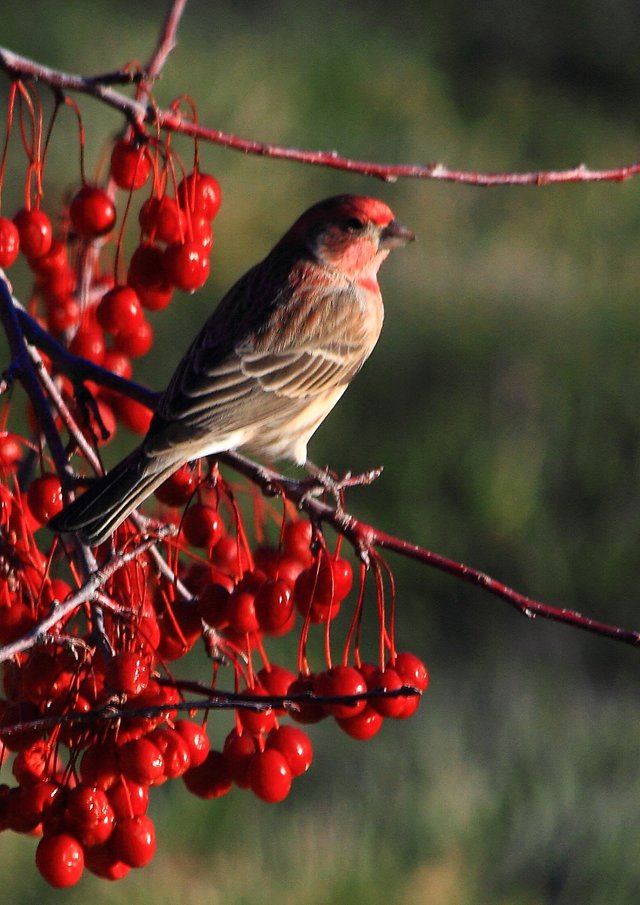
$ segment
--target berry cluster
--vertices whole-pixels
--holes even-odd
[[[425,691],[429,679],[423,663],[411,653],[397,653],[381,628],[391,652],[384,664],[363,663],[357,641],[349,666],[350,643],[362,617],[363,593],[357,593],[342,663],[312,672],[307,654],[310,629],[316,623],[326,636],[351,590],[353,572],[347,560],[329,552],[309,521],[289,516],[282,523],[278,545],[248,546],[231,490],[218,474],[199,482],[196,471],[185,467],[156,491],[165,520],[179,523],[168,560],[181,559],[180,578],[190,593],[182,596],[177,582],[159,573],[148,550],[120,566],[103,584],[103,645],[97,643],[91,612],[72,609],[41,640],[5,662],[0,734],[17,786],[0,785],[0,828],[42,836],[35,859],[42,876],[57,887],[77,882],[85,867],[96,875],[114,880],[149,862],[155,850],[154,824],[146,814],[150,787],[181,777],[190,793],[209,800],[228,793],[234,784],[269,802],[280,802],[312,761],[312,742],[302,729],[286,720],[308,725],[331,715],[349,736],[366,741],[379,731],[385,717],[405,719],[414,713],[421,698],[408,690]],[[65,565],[54,549],[44,556],[40,521],[49,514],[49,497],[40,491],[51,475],[34,479],[25,498],[2,484],[2,595],[0,599],[0,644],[9,645],[50,616],[53,602],[69,600],[75,592],[65,580],[51,576],[52,567]],[[201,690],[237,706],[235,728],[211,751],[206,725],[178,717],[194,684],[175,679],[171,666],[203,639],[210,680]],[[296,671],[266,657],[269,640],[297,630],[301,633]],[[21,439],[6,433],[0,440],[0,459],[14,463]],[[137,540],[136,530],[126,523],[118,532],[116,547],[124,550]],[[216,692],[225,664],[232,670],[235,695]],[[105,545],[96,552],[107,566],[111,554]],[[256,654],[263,665],[254,670]]]
[[[90,474],[99,464],[99,448],[121,424],[144,433],[151,411],[101,378],[110,373],[130,380],[133,359],[149,352],[154,337],[145,312],[166,308],[176,288],[190,293],[203,285],[209,274],[213,219],[220,205],[220,185],[195,162],[188,173],[169,142],[131,132],[111,147],[109,178],[102,186],[83,178],[56,230],[43,208],[44,130],[33,90],[15,82],[9,98],[9,135],[17,96],[23,97],[20,114],[31,110],[30,143],[24,208],[12,218],[0,217],[0,267],[9,268],[21,252],[36,278],[29,312],[57,341],[44,346],[38,368],[31,366],[43,399],[31,410],[32,439],[9,431],[10,404],[0,412],[0,660],[3,664],[3,697],[0,701],[0,761],[6,782],[0,784],[0,828],[39,837],[35,864],[51,885],[64,888],[78,881],[84,870],[113,881],[150,862],[155,850],[154,825],[146,813],[150,788],[181,777],[188,792],[204,799],[218,798],[236,785],[271,803],[282,801],[313,760],[312,744],[303,726],[331,716],[347,735],[363,741],[378,733],[385,718],[405,719],[415,712],[429,679],[424,664],[411,653],[397,653],[394,640],[395,598],[391,575],[377,552],[370,551],[370,570],[361,562],[356,576],[338,541],[331,549],[319,526],[300,516],[282,492],[282,508],[267,502],[252,483],[229,484],[215,465],[184,466],[155,491],[147,520],[128,519],[109,542],[93,550],[52,537],[45,525],[61,509],[72,480],[59,453],[74,455],[74,472]],[[151,191],[139,207],[139,240],[124,271],[123,230],[134,196],[148,185]],[[377,628],[372,657],[364,657],[365,611],[372,601]],[[200,681],[181,679],[175,664],[187,654],[202,667]],[[209,713],[220,708],[235,710],[234,728],[221,730]],[[297,656],[289,663],[291,646],[278,640],[293,633],[298,635]],[[78,376],[80,358],[92,363],[93,381]],[[337,663],[332,654],[339,632],[344,632]],[[0,168],[0,188],[5,169],[7,141]],[[119,220],[117,197],[124,198],[124,214]],[[42,364],[54,381],[43,380]]]

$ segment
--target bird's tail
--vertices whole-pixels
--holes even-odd
[[[157,486],[173,473],[180,463],[170,459],[161,469],[149,467],[149,461],[139,447],[103,477],[97,480],[80,496],[49,521],[48,526],[57,533],[78,533],[91,547],[100,544],[108,537]]]

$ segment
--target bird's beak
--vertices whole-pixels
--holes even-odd
[[[390,249],[402,246],[414,240],[416,235],[411,230],[404,226],[398,220],[394,219],[380,231],[379,249]]]

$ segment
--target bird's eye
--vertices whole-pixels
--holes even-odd
[[[345,227],[352,231],[360,231],[364,229],[365,225],[362,221],[354,217],[355,218],[350,218],[345,221]]]

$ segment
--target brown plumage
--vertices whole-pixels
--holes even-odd
[[[227,293],[186,352],[162,396],[148,432],[141,445],[49,523],[56,532],[78,532],[89,544],[100,544],[154,489],[183,464],[199,457],[240,448],[265,460],[289,459],[301,465],[307,461],[307,443],[372,351],[382,327],[383,305],[375,274],[391,249],[414,239],[412,232],[399,224],[386,204],[373,198],[345,195],[328,199],[305,211],[265,259],[247,272]]]

